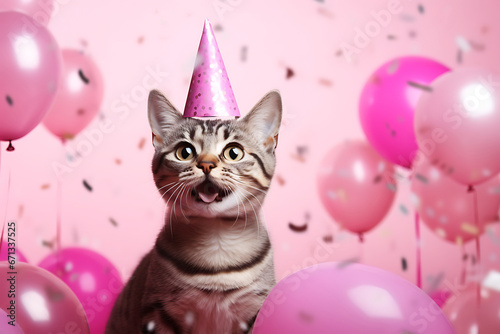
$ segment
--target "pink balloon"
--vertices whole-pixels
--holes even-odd
[[[427,58],[411,56],[397,58],[386,63],[374,72],[364,87],[361,96],[359,106],[359,113],[362,127],[368,140],[377,151],[390,162],[411,169],[412,162],[418,149],[414,131],[414,114],[417,102],[422,92],[418,85],[428,85],[435,79],[444,73],[450,71],[447,67],[433,60]]]
[[[440,168],[458,182],[467,185],[475,185],[485,181],[500,172],[500,97],[499,86],[500,76],[487,70],[462,68],[445,74],[431,84],[432,92],[424,93],[418,104],[415,119],[415,130],[420,151],[430,160],[432,164]]]
[[[30,17],[18,12],[0,12],[0,140],[13,140],[23,137],[39,124],[53,102],[59,81],[61,66],[61,58],[58,45],[50,33],[45,27],[37,25]]]
[[[96,334],[104,333],[107,321],[109,317],[114,304],[123,287],[123,283],[118,272],[110,261],[109,261],[101,255],[93,251],[81,248],[66,248],[57,253],[51,254],[42,261],[39,266],[54,274],[67,284],[76,295],[82,304],[86,313],[91,333]]]
[[[28,263],[26,262],[28,262],[26,258],[20,250],[16,247],[14,249],[14,253],[12,249],[7,249],[9,248],[8,241],[7,239],[4,239],[0,251],[0,261],[12,261],[13,259],[8,257],[10,256],[8,255],[15,257],[15,263],[22,262]]]
[[[15,274],[10,274],[11,270],[7,262],[0,262],[0,274],[2,278],[0,282],[0,290],[4,293],[0,293],[0,309],[5,310],[9,316],[14,311],[16,321],[26,333],[78,333],[82,334],[89,333],[88,326],[83,308],[74,293],[59,279],[47,271],[32,265],[21,263],[15,265]],[[15,281],[15,297],[9,297],[8,292]],[[15,303],[15,311],[11,307],[13,299]],[[1,321],[7,321],[8,318]]]
[[[7,322],[10,320],[7,316],[7,314],[4,310],[0,309],[0,320],[1,318],[0,325],[0,333],[5,334],[24,334],[24,332],[21,327],[17,322],[14,322],[12,326]]]
[[[331,263],[324,263],[301,270],[283,279],[275,286],[266,299],[257,316],[253,333],[258,334],[285,333],[290,334],[309,333],[320,334],[343,333],[373,333],[396,334],[406,333],[453,334],[453,329],[441,310],[426,293],[409,282],[396,275],[380,269],[359,264]]]
[[[59,87],[54,104],[42,122],[50,132],[63,140],[71,139],[81,131],[92,121],[99,111],[103,98],[104,85],[101,73],[94,61],[87,55],[81,52],[74,50],[62,49],[63,65],[62,83]]]
[[[396,187],[393,179],[394,171],[393,165],[382,158],[372,149],[368,143],[357,141],[350,141],[336,147],[329,152],[322,163],[322,168],[318,176],[318,188],[321,200],[331,217],[349,231],[360,234],[365,233],[380,223],[389,210],[394,199]]]
[[[476,286],[473,284],[457,295],[450,298],[443,308],[443,311],[448,317],[455,329],[457,334],[471,334],[475,333],[484,334],[496,334],[500,333],[500,292],[482,287],[480,306],[478,308]]]
[[[50,20],[52,13],[54,9],[54,0],[0,0],[0,12],[7,11],[18,11],[30,16],[37,22],[43,26],[47,26]]]
[[[474,200],[474,194],[467,191],[467,187],[456,182],[444,173],[437,167],[433,166],[425,159],[414,166],[414,171],[411,184],[416,209],[424,223],[437,235],[453,243],[461,244],[470,240],[483,233],[486,224],[499,221],[498,212],[500,205],[500,178],[496,177],[474,188],[477,193],[478,215],[478,226],[475,225]]]

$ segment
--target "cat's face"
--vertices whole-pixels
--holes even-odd
[[[234,217],[257,214],[271,181],[275,167],[275,150],[282,112],[281,97],[275,90],[267,94],[252,110],[246,117],[236,120],[225,120],[184,118],[159,91],[151,91],[149,98],[148,112],[153,135],[153,143],[155,147],[155,155],[153,159],[153,172],[156,185],[164,199],[177,216]]]

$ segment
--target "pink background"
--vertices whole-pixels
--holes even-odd
[[[0,212],[5,210],[8,174],[11,169],[11,183],[7,219],[17,221],[19,247],[31,263],[37,263],[52,251],[44,243],[55,239],[57,208],[57,178],[52,166],[73,159],[72,172],[62,175],[62,246],[85,246],[101,253],[114,263],[126,280],[139,260],[151,247],[163,223],[163,205],[153,183],[150,167],[153,149],[146,113],[146,98],[143,82],[152,67],[168,74],[154,85],[166,94],[179,109],[183,109],[204,19],[210,18],[241,112],[245,113],[270,89],[279,89],[283,95],[285,115],[279,141],[277,176],[264,206],[266,221],[274,242],[276,270],[279,278],[303,267],[322,261],[357,260],[391,271],[415,283],[415,244],[409,184],[403,177],[390,213],[380,225],[365,236],[365,243],[360,246],[357,236],[341,230],[322,207],[316,188],[316,178],[325,153],[345,139],[364,139],[358,116],[358,97],[367,78],[380,65],[394,57],[402,55],[420,55],[433,58],[452,68],[463,66],[484,66],[499,71],[499,3],[493,0],[468,0],[400,1],[401,10],[350,62],[338,52],[341,42],[353,43],[356,27],[363,27],[372,19],[370,12],[388,8],[388,1],[349,0],[296,0],[225,0],[230,9],[222,15],[217,14],[214,5],[223,1],[56,0],[60,5],[49,26],[61,47],[85,50],[101,68],[105,83],[105,95],[100,118],[94,121],[87,129],[98,133],[102,121],[112,122],[112,129],[95,144],[91,144],[84,133],[69,142],[65,151],[58,140],[41,126],[15,144],[16,152],[6,153],[6,143],[1,143]],[[469,271],[469,280],[474,280],[474,268],[469,260],[463,263],[460,247],[443,241],[422,226],[422,260],[424,289],[430,289],[442,277],[441,285],[446,288],[455,285],[463,267]],[[494,268],[500,271],[498,225],[493,225],[489,234],[481,237],[484,271]],[[461,64],[457,59],[459,39],[467,40],[470,51],[464,51]],[[308,230],[301,233],[292,231],[288,224],[302,225],[307,222]],[[128,108],[121,100],[124,94],[132,95],[133,103]],[[474,253],[474,244],[467,244],[465,249],[468,254]],[[402,256],[407,259],[408,267],[405,272],[401,265]],[[84,179],[94,188],[90,193],[83,185]],[[333,243],[324,243],[324,236],[333,236]],[[287,67],[295,74],[287,79]],[[330,247],[327,257],[321,247]],[[298,147],[308,148],[299,156]],[[246,46],[246,61],[241,60]]]

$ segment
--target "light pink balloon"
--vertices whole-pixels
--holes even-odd
[[[42,122],[48,130],[56,136],[63,140],[71,139],[86,127],[94,118],[98,114],[103,98],[104,85],[101,73],[96,64],[91,57],[77,50],[62,49],[63,65],[63,71],[61,81],[54,104]]]
[[[380,223],[389,210],[394,199],[396,187],[394,180],[394,166],[382,158],[368,143],[359,141],[348,141],[330,150],[321,165],[321,169],[318,176],[318,188],[321,200],[331,217],[349,231],[360,234],[367,232]]]
[[[500,206],[500,180],[498,176],[474,187],[477,193],[478,215],[478,228],[475,224],[474,203],[474,194],[468,191],[467,187],[456,182],[444,173],[437,167],[431,165],[427,160],[423,158],[414,168],[411,185],[415,207],[424,223],[437,235],[453,243],[461,244],[470,240],[483,233],[485,225],[499,220],[498,213]]]
[[[12,271],[7,262],[0,262],[0,274],[2,278],[0,282],[0,308],[11,314],[11,301],[15,300],[15,310],[16,320],[25,333],[73,333],[88,334],[89,330],[84,311],[82,306],[73,292],[59,279],[47,271],[38,267],[24,263],[16,263],[15,268],[16,274],[8,274]],[[8,292],[11,287],[11,282],[7,279],[12,279],[15,284],[15,297],[10,298]]]
[[[23,13],[33,18],[35,21],[44,26],[47,26],[50,20],[52,13],[54,10],[54,0],[0,0],[0,12],[7,11],[18,11]]]
[[[420,151],[436,166],[457,181],[466,185],[475,185],[490,179],[500,171],[500,76],[488,70],[479,69],[461,68],[440,77],[431,84],[432,92],[425,92],[419,101],[415,117],[415,130]]]
[[[9,324],[10,318],[7,317],[7,313],[4,310],[0,309],[0,320],[1,318],[0,325],[0,333],[3,334],[25,334],[20,325],[16,322],[13,323],[13,325]]]
[[[443,311],[447,316],[454,327],[457,334],[472,334],[476,333],[483,334],[496,334],[500,333],[500,292],[482,287],[480,305],[478,308],[476,286],[472,283],[469,287],[462,291],[457,295],[451,296],[443,308]]]
[[[58,45],[53,37],[46,28],[38,25],[29,17],[18,12],[0,12],[0,140],[13,140],[23,137],[39,124],[53,102],[59,81],[61,68],[61,57]]]
[[[255,322],[253,334],[272,334],[276,333],[299,334],[309,333],[320,334],[340,333],[345,334],[381,333],[388,334],[416,333],[431,334],[454,334],[453,328],[439,307],[425,292],[406,280],[392,273],[376,268],[360,264],[338,263],[323,263],[302,270],[287,277],[279,282],[269,294],[259,312]]]
[[[104,334],[106,325],[115,302],[123,287],[123,283],[118,272],[111,262],[99,254],[93,251],[81,248],[66,248],[57,253],[51,254],[41,261],[39,266],[47,270],[60,278],[63,282],[69,286],[79,299],[86,313],[90,329],[92,334]]]
[[[373,73],[363,89],[359,104],[359,114],[362,127],[368,140],[379,154],[391,162],[410,169],[415,155],[418,149],[414,131],[414,114],[417,102],[422,92],[418,85],[428,85],[435,79],[450,69],[436,61],[424,57],[408,56],[394,59],[384,64]]]

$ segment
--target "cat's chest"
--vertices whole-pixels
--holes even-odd
[[[252,292],[248,292],[241,290],[219,292],[209,291],[193,290],[183,294],[183,296],[175,301],[175,303],[166,303],[165,306],[169,312],[175,312],[178,321],[195,333],[203,333],[206,328],[218,328],[218,333],[245,333],[249,326],[248,319],[252,319],[257,313],[263,302],[263,297],[259,296]]]

